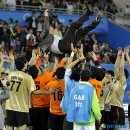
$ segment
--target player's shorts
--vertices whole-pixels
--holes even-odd
[[[110,114],[111,120],[113,124],[124,125],[125,125],[125,113],[123,108],[115,106],[111,106]]]
[[[63,128],[63,124],[65,115],[57,115],[50,113],[49,118],[49,120],[48,125],[49,129],[56,130],[64,129]]]
[[[6,121],[6,125],[11,126],[20,127],[18,126],[28,125],[29,123],[29,114],[25,112],[20,112],[9,110],[7,110],[7,116]]]
[[[29,126],[33,126],[33,109],[31,107],[29,110],[29,117],[30,121],[28,125]]]

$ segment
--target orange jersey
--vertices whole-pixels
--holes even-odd
[[[36,61],[36,67],[40,67],[41,61],[42,63],[42,58],[39,57]]]
[[[60,106],[63,95],[64,94],[65,84],[64,80],[57,80],[49,82],[46,86],[46,89],[49,90],[50,88],[57,87],[61,89],[56,90],[56,92],[55,93],[50,95],[50,112],[57,115],[64,115],[64,112],[63,114],[62,110]]]
[[[32,95],[32,103],[33,107],[45,107],[50,105],[50,96],[48,95]],[[34,80],[37,88],[39,90],[44,91],[45,89],[46,84],[52,79],[52,74],[51,73],[47,73],[41,76],[39,76]]]
[[[89,81],[92,86],[96,89],[96,93],[99,100],[101,95],[102,97],[103,95],[103,86],[102,81],[99,81],[95,79],[92,79]]]

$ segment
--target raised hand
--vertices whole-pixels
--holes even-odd
[[[97,59],[96,54],[92,51],[93,52],[89,52],[89,56],[91,57],[93,61],[96,61]]]
[[[32,57],[34,58],[38,57],[36,55],[36,50],[34,48],[32,51]]]
[[[83,54],[79,59],[81,61],[85,59],[85,58]]]
[[[47,61],[48,61],[49,57],[48,53],[46,54],[45,52],[44,56],[44,60]]]
[[[77,49],[75,48],[74,47],[72,42],[71,44],[71,51],[75,53],[77,53]]]
[[[122,54],[122,48],[120,46],[118,49],[118,56],[121,56]]]
[[[48,16],[48,9],[46,9],[44,13],[44,16]]]
[[[128,46],[124,48],[124,51],[125,55],[129,54],[129,51],[130,47]]]
[[[12,52],[10,52],[9,55],[9,59],[12,61],[14,61],[14,56]]]
[[[80,56],[84,56],[83,51],[83,46],[82,43],[80,49],[78,49],[78,52]]]

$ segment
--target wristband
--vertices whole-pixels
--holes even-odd
[[[73,53],[72,51],[70,56],[73,58],[74,56],[74,51]]]

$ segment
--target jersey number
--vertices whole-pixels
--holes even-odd
[[[58,92],[53,94],[54,96],[54,100],[59,99],[57,100],[61,101],[63,96],[63,92],[62,91],[58,91]],[[56,96],[57,93],[57,98]]]
[[[16,92],[18,92],[21,84],[21,82],[17,81],[11,81],[12,85],[11,86],[11,90],[12,92],[15,85],[16,87]]]

